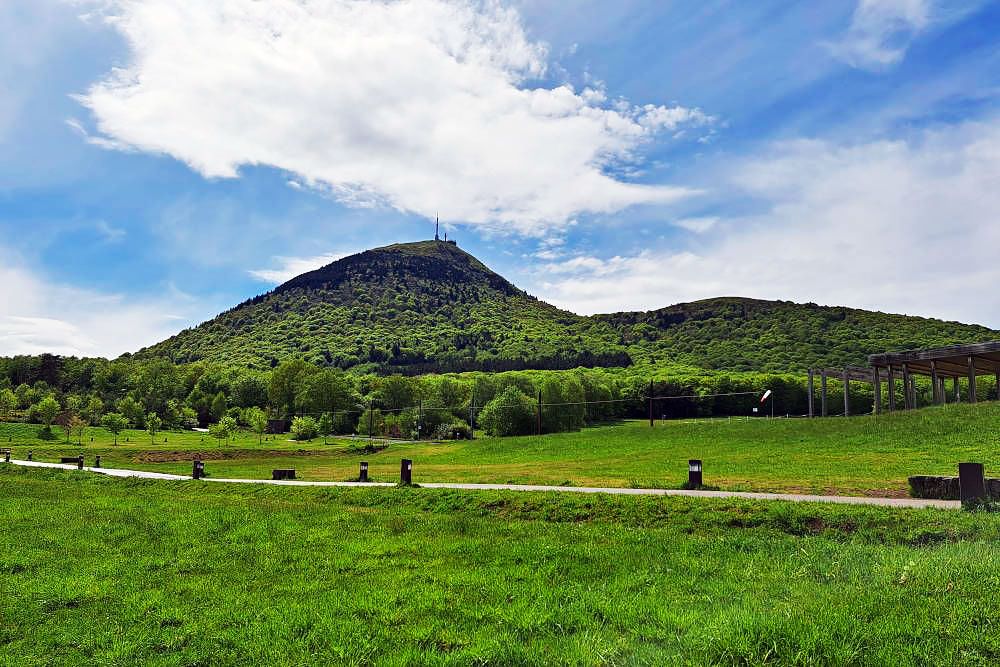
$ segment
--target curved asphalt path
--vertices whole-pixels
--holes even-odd
[[[909,498],[892,498],[849,496],[837,496],[671,489],[650,489],[551,486],[543,485],[450,483],[422,483],[418,486],[425,488],[471,490],[501,490],[525,492],[595,493],[618,495],[698,497],[705,498],[733,498],[798,502],[812,502],[906,508],[933,508],[957,510],[961,508],[961,501]],[[318,487],[395,487],[394,483],[283,480],[203,478],[203,482],[241,484],[265,484],[283,486]],[[115,477],[160,480],[191,481],[192,477],[172,474],[121,469],[84,467],[84,471]],[[31,467],[76,470],[77,465],[12,459],[10,464]]]

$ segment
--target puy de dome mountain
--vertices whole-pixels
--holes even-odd
[[[873,352],[998,339],[1000,332],[980,326],[846,308],[727,297],[675,305],[648,312],[626,312],[586,317],[562,310],[529,295],[450,242],[428,241],[392,245],[359,253],[297,277],[208,321],[138,353],[140,357],[162,356],[181,364],[201,360],[265,369],[289,358],[301,358],[323,365],[381,372],[421,373],[473,370],[560,369],[581,366],[675,365],[731,371],[800,371],[810,366],[860,364]]]

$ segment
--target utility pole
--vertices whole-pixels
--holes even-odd
[[[650,427],[654,427],[654,410],[653,401],[654,383],[651,378],[649,386],[648,403],[648,412]]]
[[[540,436],[541,435],[542,425],[541,411],[542,409],[542,393],[539,389],[537,398],[536,425],[536,434]]]

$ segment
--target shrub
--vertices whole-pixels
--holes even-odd
[[[294,417],[291,426],[291,432],[295,440],[302,441],[309,441],[317,437],[319,433],[319,426],[317,422],[313,417],[308,416]]]
[[[535,430],[536,409],[535,402],[515,386],[509,386],[486,405],[478,417],[483,428],[489,435],[498,436],[526,435],[531,433]]]

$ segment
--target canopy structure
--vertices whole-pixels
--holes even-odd
[[[903,410],[917,407],[916,375],[930,377],[933,403],[938,404],[949,401],[946,379],[952,379],[951,393],[955,402],[963,400],[962,381],[965,381],[967,401],[977,403],[977,378],[984,375],[992,376],[1000,396],[1000,341],[990,342],[869,355],[869,367],[848,367],[841,369],[810,369],[808,382],[809,416],[815,416],[814,395],[815,375],[820,376],[820,415],[828,415],[827,380],[832,377],[842,382],[844,397],[844,415],[850,415],[849,389],[851,381],[869,383],[873,386],[873,413],[882,413],[882,382],[887,383],[888,410],[894,411],[897,407],[896,381],[902,382]]]

